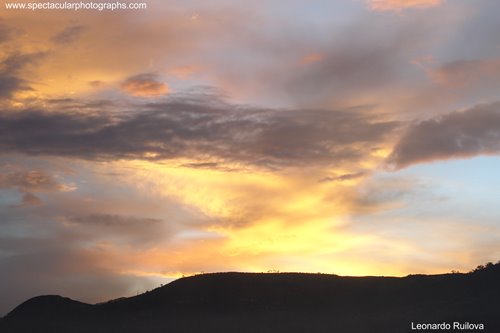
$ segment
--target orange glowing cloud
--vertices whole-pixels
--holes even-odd
[[[467,85],[490,78],[496,78],[500,72],[500,59],[496,58],[491,59],[471,60],[463,60],[447,63],[436,69],[429,71],[429,76],[437,83],[449,86],[458,87]]]
[[[320,53],[311,53],[313,54],[304,55],[306,56],[302,57],[300,63],[304,65],[315,63],[320,61],[324,59],[324,54]]]
[[[194,65],[187,65],[185,66],[175,67],[168,71],[168,74],[172,75],[178,78],[183,80],[187,79],[193,75],[201,72],[202,68],[200,66]]]
[[[445,0],[369,0],[368,3],[369,8],[376,11],[398,11],[411,8],[425,8],[437,6],[442,4]]]
[[[138,74],[140,75],[133,76],[124,81],[121,85],[122,90],[129,94],[133,96],[140,97],[157,97],[168,94],[170,90],[168,85],[164,83],[159,81],[156,75],[150,73]]]
[[[149,193],[154,193],[155,197],[174,200],[181,206],[188,207],[204,218],[204,223],[191,224],[191,231],[173,235],[173,240],[133,253],[117,254],[113,266],[114,271],[127,274],[164,277],[174,276],[178,272],[188,273],[193,272],[227,270],[264,271],[275,269],[291,271],[332,272],[359,275],[374,274],[378,269],[365,264],[360,258],[349,260],[344,258],[346,251],[372,248],[383,242],[380,237],[368,234],[355,234],[346,228],[346,216],[354,207],[353,200],[363,205],[359,198],[352,198],[345,194],[364,179],[352,180],[351,184],[318,182],[317,178],[296,171],[290,178],[290,171],[285,174],[261,172],[253,170],[226,172],[215,170],[185,168],[139,161],[108,163],[105,168],[115,170],[129,170],[119,182]],[[383,270],[392,274],[408,273],[386,265]],[[394,246],[399,248],[412,248],[411,244],[401,243]],[[372,210],[377,203],[370,199],[369,204]],[[127,262],[119,264],[125,257]]]

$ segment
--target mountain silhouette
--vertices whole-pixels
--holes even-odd
[[[287,273],[219,273],[198,275],[179,279],[159,288],[134,297],[119,299],[93,305],[83,303],[59,296],[39,296],[22,303],[0,321],[0,332],[66,332],[132,332],[243,332],[287,332],[389,333],[414,332],[411,325],[435,323],[459,323],[468,332],[500,332],[500,264],[488,264],[466,274],[459,273],[435,275],[412,275],[400,278],[390,277],[345,277],[323,274]],[[470,330],[477,324],[483,324],[484,330]]]

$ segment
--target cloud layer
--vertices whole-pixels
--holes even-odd
[[[491,104],[482,105],[463,111],[458,111],[436,118],[420,122],[410,127],[396,145],[389,158],[389,162],[397,168],[402,168],[417,163],[456,158],[464,158],[487,154],[500,154],[500,102]]]
[[[155,160],[179,158],[191,158],[202,162],[213,161],[234,162],[263,167],[278,167],[304,165],[339,165],[361,159],[374,150],[398,126],[398,122],[379,120],[375,117],[351,111],[293,110],[278,110],[243,107],[211,101],[194,102],[180,99],[160,103],[131,105],[132,111],[116,113],[97,112],[93,113],[74,113],[48,112],[41,110],[25,110],[21,112],[0,112],[0,152],[6,153],[13,152],[37,155],[71,156],[89,159],[114,159],[118,158]],[[75,107],[78,103],[62,101]]]

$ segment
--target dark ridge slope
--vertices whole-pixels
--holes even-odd
[[[60,297],[51,296],[32,299],[16,308],[3,319],[0,325],[2,332],[228,332],[338,332],[342,333],[389,332],[411,332],[411,323],[437,323],[454,321],[484,324],[486,329],[480,332],[500,332],[500,264],[470,274],[416,275],[403,278],[373,277],[343,277],[332,275],[288,273],[275,274],[229,273],[208,274],[179,279],[165,286],[135,297],[120,299],[95,305],[88,305]]]
[[[49,318],[57,314],[56,318],[62,315],[69,316],[74,315],[78,316],[79,315],[85,314],[92,310],[92,305],[87,304],[63,297],[55,295],[48,295],[44,296],[38,296],[30,299],[20,305],[10,312],[8,316],[11,319],[22,319],[27,317],[32,318],[41,318],[39,319]]]

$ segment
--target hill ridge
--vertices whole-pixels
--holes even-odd
[[[233,272],[201,274],[182,278],[137,296],[112,300],[92,305],[53,295],[35,297],[19,305],[0,322],[1,332],[105,332],[114,331],[125,332],[164,332],[167,327],[173,332],[337,332],[347,333],[376,332],[410,332],[410,322],[440,322],[447,321],[482,322],[488,328],[500,328],[500,323],[497,315],[500,311],[500,264],[470,273],[455,273],[432,275],[409,275],[405,277],[385,277],[381,276],[349,277],[327,274],[305,273],[255,273]]]

